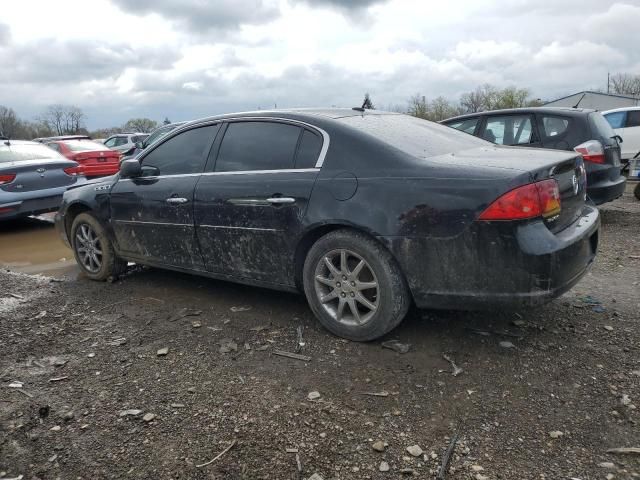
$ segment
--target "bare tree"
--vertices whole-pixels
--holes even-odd
[[[76,134],[84,130],[83,122],[85,117],[80,107],[58,104],[48,106],[40,119],[40,123],[45,125],[57,135]]]
[[[634,96],[635,97],[640,97],[640,75],[635,75],[624,73],[618,73],[610,77],[609,84],[609,91],[614,94]]]
[[[146,118],[135,118],[129,120],[122,126],[125,131],[137,132],[142,133],[148,133],[158,127],[158,125],[156,121]]]
[[[420,118],[427,119],[429,111],[428,104],[425,96],[420,95],[422,94],[417,93],[411,97],[408,101],[408,108],[407,112],[411,115]]]
[[[15,138],[19,131],[21,126],[21,123],[13,109],[0,105],[0,134],[1,134],[10,138]]]
[[[369,93],[365,93],[364,102],[363,100],[362,108],[369,109],[375,109],[375,107],[372,102],[370,97]]]
[[[462,94],[460,98],[460,102],[461,106],[465,113],[474,113],[482,111],[484,107],[484,94],[481,88],[479,86],[476,90]]]

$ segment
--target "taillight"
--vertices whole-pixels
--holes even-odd
[[[83,175],[84,174],[83,170],[81,166],[76,166],[72,167],[64,168],[64,172],[68,175],[73,176]]]
[[[503,220],[514,220],[534,218],[542,216],[546,218],[559,214],[561,210],[559,187],[555,179],[549,179],[519,187],[504,194],[487,207],[480,216],[479,219],[488,221]]]
[[[581,154],[584,160],[589,162],[601,164],[605,164],[606,160],[603,145],[599,141],[595,140],[590,140],[575,147],[574,149],[577,153]]]
[[[16,177],[16,175],[14,174],[0,174],[0,185],[4,185],[12,182]]]

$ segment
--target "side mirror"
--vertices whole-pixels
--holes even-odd
[[[142,176],[142,167],[139,161],[135,159],[125,160],[121,162],[120,169],[120,174],[122,178],[136,178]]]

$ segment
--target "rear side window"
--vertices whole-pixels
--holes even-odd
[[[545,137],[549,139],[553,139],[558,137],[564,134],[568,130],[570,122],[568,118],[564,117],[556,116],[542,115],[542,121],[544,132]]]
[[[636,110],[632,111],[628,111],[627,114],[627,119],[625,127],[629,128],[630,127],[636,127],[640,126],[640,111],[634,111]]]
[[[615,112],[604,115],[605,118],[612,128],[617,129],[624,128],[627,112],[623,111],[619,112]]]
[[[289,169],[293,168],[296,148],[300,134],[300,127],[282,123],[253,121],[255,122],[233,122],[229,124],[221,144],[214,171],[221,172]]]
[[[475,137],[440,124],[435,123],[407,115],[399,114],[385,114],[379,115],[372,114],[368,115],[357,115],[336,119],[340,122],[372,136],[410,155],[421,158],[425,158],[468,149],[486,146],[486,142]]]
[[[213,142],[219,128],[219,124],[197,128],[183,132],[160,145],[143,158],[142,165],[156,167],[159,171],[158,175],[170,175],[202,173],[209,149]]]
[[[488,117],[483,137],[487,140],[502,145],[520,145],[532,143],[534,139],[531,116],[527,115],[507,115],[509,116]]]
[[[323,139],[317,134],[305,129],[303,132],[302,136],[296,157],[295,166],[297,168],[313,168],[316,166],[323,144]]]
[[[61,151],[60,146],[56,143],[51,143],[47,144],[48,147],[58,152],[60,152]]]
[[[479,121],[479,117],[474,117],[476,118],[472,118],[445,124],[448,126],[453,128],[464,132],[470,134],[474,134],[476,128]]]

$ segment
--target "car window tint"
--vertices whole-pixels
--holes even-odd
[[[479,116],[474,118],[471,118],[459,121],[452,122],[447,124],[448,126],[464,132],[470,134],[474,133],[479,120]]]
[[[627,114],[627,120],[625,126],[626,127],[636,127],[640,126],[640,111],[634,110],[632,111],[628,111]]]
[[[108,147],[112,147],[116,145],[115,144],[116,138],[114,137],[109,139],[104,142],[104,145]]]
[[[564,117],[554,116],[542,116],[542,120],[544,131],[545,136],[548,138],[552,138],[557,137],[565,133],[569,126],[569,119]]]
[[[598,136],[604,139],[608,139],[616,135],[611,126],[599,112],[591,112],[589,116],[590,125],[592,130],[592,134],[598,137]]]
[[[316,165],[323,145],[323,141],[320,135],[305,129],[302,136],[298,150],[295,163],[295,168],[314,168]]]
[[[605,118],[612,128],[617,129],[624,128],[626,117],[626,112],[622,111],[620,112],[615,112],[604,115]]]
[[[60,152],[60,146],[58,144],[54,143],[51,143],[47,144],[47,146],[58,152]]]
[[[531,118],[529,115],[508,115],[510,116],[490,117],[487,120],[485,130],[483,136],[486,140],[499,144],[506,145],[517,145],[528,144],[532,142],[533,132]]]
[[[293,168],[294,155],[300,132],[300,127],[282,123],[268,122],[234,122],[229,124],[221,145],[215,167],[215,171],[240,171],[286,169]]]
[[[154,167],[159,170],[159,175],[169,175],[199,173],[203,170],[209,147],[212,143],[219,128],[219,124],[192,129],[181,133],[161,144],[142,159],[142,165]]]
[[[128,143],[128,141],[126,137],[118,137],[115,139],[115,143],[114,146],[119,146],[124,145]]]

